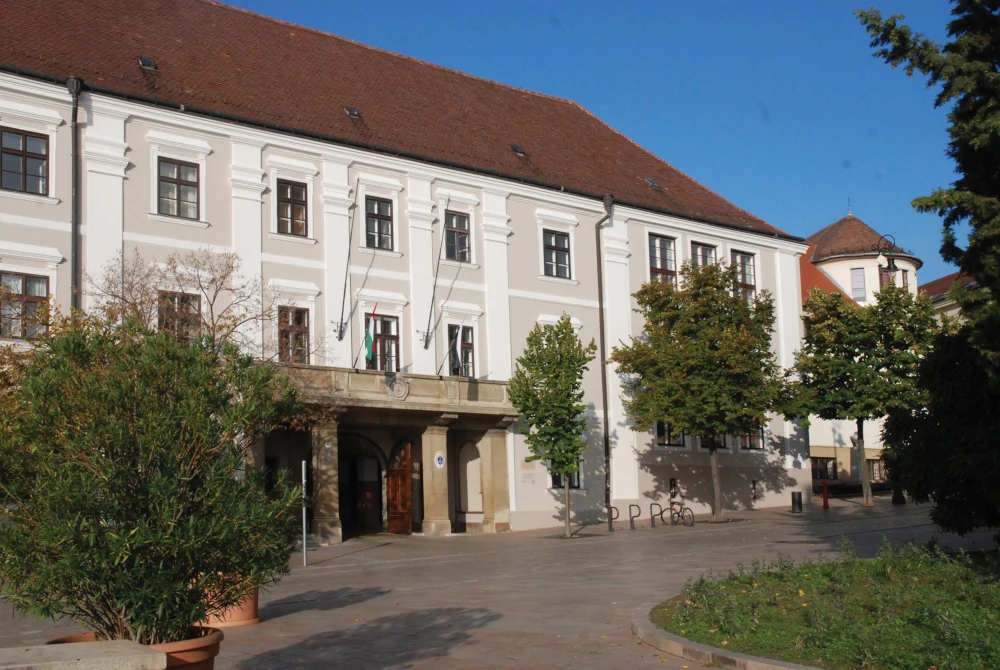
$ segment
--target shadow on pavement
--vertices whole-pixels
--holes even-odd
[[[313,590],[291,595],[281,599],[268,602],[260,608],[259,613],[262,620],[273,620],[291,614],[304,611],[327,611],[342,608],[385,595],[391,592],[391,589],[375,588],[360,588],[344,587],[338,589],[323,591]]]
[[[454,607],[417,610],[388,616],[364,623],[347,630],[317,634],[300,642],[243,660],[238,667],[242,670],[256,670],[275,667],[275,662],[284,666],[371,668],[375,669],[406,667],[415,662],[448,656],[453,648],[468,642],[471,631],[484,627],[501,618],[500,614],[487,609]]]

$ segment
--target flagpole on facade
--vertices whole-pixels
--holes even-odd
[[[374,332],[374,326],[375,316],[377,312],[377,302],[376,302],[370,314],[370,317],[366,325],[365,337],[351,367],[355,369],[362,349],[368,348],[366,359],[371,359],[373,355],[372,344]]]

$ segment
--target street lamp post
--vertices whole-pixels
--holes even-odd
[[[882,235],[876,243],[872,245],[871,249],[878,254],[877,262],[881,271],[883,268],[889,275],[890,281],[894,281],[896,273],[900,270],[896,264],[893,252],[897,249],[894,237],[890,235]],[[898,481],[898,477],[895,472],[895,467],[890,467],[890,474],[893,488],[892,505],[903,505],[906,501],[901,487]]]

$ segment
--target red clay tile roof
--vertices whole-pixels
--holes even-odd
[[[932,301],[947,293],[956,282],[960,282],[964,284],[975,283],[974,279],[966,275],[962,271],[958,271],[943,277],[930,281],[919,286],[917,291],[921,294],[928,294]]]
[[[597,197],[609,192],[625,204],[782,237],[791,237],[698,183],[603,123],[576,103],[511,87],[207,0],[22,0],[4,2],[0,27],[0,68],[60,78],[78,76],[93,90],[146,98],[174,106],[185,104],[189,112],[217,114],[351,144]],[[156,72],[140,69],[137,60],[141,55],[155,59]],[[354,121],[344,112],[345,105],[359,109],[362,118]],[[525,148],[524,159],[514,154],[511,143]],[[660,184],[657,191],[643,180],[648,177]]]
[[[812,264],[811,259],[816,245],[812,245],[805,254],[799,257],[800,271],[801,295],[803,302],[814,288],[819,288],[828,293],[840,293],[847,300],[854,302],[851,298],[844,293],[823,270]]]
[[[876,255],[872,248],[880,239],[881,234],[873,229],[853,214],[849,214],[807,237],[805,242],[815,246],[815,251],[811,258],[812,262],[818,262],[834,256],[847,255]],[[923,264],[920,260],[902,249],[897,249],[895,254],[906,256],[916,261],[918,267]]]

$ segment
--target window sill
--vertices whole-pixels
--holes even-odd
[[[556,283],[567,285],[578,285],[580,281],[566,278],[555,277],[546,275],[540,275],[537,277],[541,280]]]
[[[0,189],[0,196],[48,205],[56,205],[62,201],[57,198],[35,194],[20,192],[21,191],[4,190]]]
[[[269,234],[269,239],[308,245],[314,245],[317,243],[317,239],[313,238],[298,236],[294,235],[271,232]]]
[[[654,450],[659,451],[669,451],[690,450],[690,448],[686,445],[654,445]]]
[[[358,247],[358,252],[366,254],[397,258],[401,258],[403,255],[401,252],[375,248],[363,247]]]
[[[177,217],[152,213],[148,213],[148,217],[150,221],[157,222],[175,224],[204,229],[210,227],[210,223],[200,220],[186,219],[181,217]]]
[[[588,488],[569,488],[571,495],[574,493],[584,493],[584,494],[588,492]],[[564,488],[561,487],[557,488],[549,486],[549,491],[553,492],[557,492],[561,494],[564,492]]]
[[[480,266],[478,264],[447,259],[441,259],[440,264],[445,266],[449,266],[467,269],[479,270]]]

